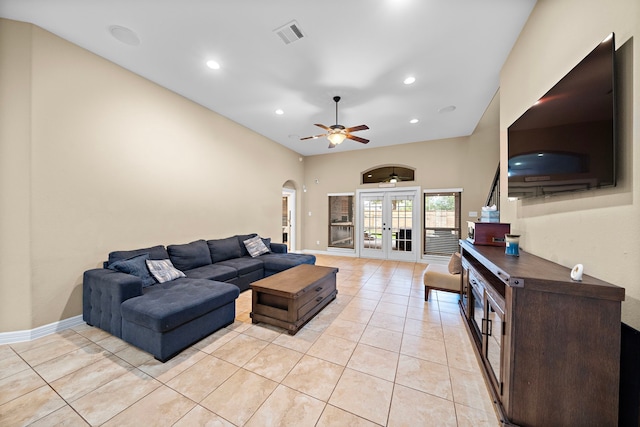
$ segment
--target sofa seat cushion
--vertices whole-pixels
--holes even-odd
[[[122,251],[114,251],[109,254],[107,264],[105,267],[119,260],[129,259],[133,257],[147,253],[149,254],[149,259],[154,260],[166,259],[169,258],[168,252],[164,246],[160,245],[152,247],[132,250]]]
[[[194,269],[203,266],[208,265],[212,263],[211,257],[207,243],[205,240],[200,240],[185,244],[176,244],[167,246],[167,251],[173,264],[177,269],[182,271]]]
[[[217,264],[209,264],[211,265],[202,266],[191,270],[183,271],[188,278],[199,279],[204,279],[225,282],[238,276],[238,271],[234,268],[229,266]]]
[[[262,255],[257,258],[263,261],[264,265],[265,271],[275,271],[277,272],[285,270],[301,264],[315,264],[316,258],[314,255],[304,254],[297,254],[289,253],[285,254],[277,253],[270,253]]]
[[[235,285],[219,282],[185,278],[181,278],[173,281],[160,284],[145,289],[145,293],[141,296],[129,299],[121,304],[122,317],[127,321],[158,332],[168,331],[206,314],[235,300],[239,295],[239,290]]]
[[[261,270],[264,268],[264,264],[262,260],[258,258],[258,259],[249,256],[247,257],[237,258],[219,262],[215,265],[222,265],[231,267],[238,271],[238,275],[245,275],[252,272]]]

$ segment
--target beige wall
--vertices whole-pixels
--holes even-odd
[[[281,240],[281,188],[288,179],[301,188],[304,164],[296,153],[194,103],[32,25],[0,19],[0,133],[0,231],[0,332],[30,329],[81,314],[82,272],[100,265],[110,251],[159,244],[183,243],[202,238],[222,238],[238,233],[255,232]]]
[[[502,174],[502,219],[511,223],[514,231],[522,234],[521,245],[525,250],[568,267],[581,263],[585,265],[585,273],[624,287],[629,296],[640,297],[640,284],[636,279],[640,274],[640,186],[639,180],[640,150],[633,148],[638,146],[637,112],[640,104],[639,42],[632,40],[640,34],[640,3],[636,0],[618,0],[610,2],[575,0],[539,0],[501,72],[500,142],[502,165],[507,162],[507,142],[506,131],[509,125],[571,69],[606,36],[615,31],[618,51],[620,124],[619,129],[619,180],[616,188],[538,199],[510,202],[506,198],[506,170]]]
[[[377,166],[395,164],[409,166],[416,169],[414,182],[398,183],[397,187],[408,186],[412,187],[419,186],[424,189],[462,188],[462,220],[476,220],[467,216],[470,211],[479,211],[486,201],[499,159],[499,96],[496,95],[471,136],[407,144],[363,150],[340,152],[340,147],[335,148],[336,153],[306,157],[305,176],[306,188],[304,210],[305,221],[304,240],[307,244],[307,249],[323,251],[327,250],[328,238],[328,193],[354,193],[359,189],[379,188],[377,184],[361,184],[360,173]],[[321,140],[309,142],[324,144]],[[355,143],[347,140],[343,144]]]
[[[31,92],[30,82],[31,74],[31,30],[29,26],[7,21],[0,20],[0,332],[29,328],[31,324],[31,274],[30,185],[31,159],[30,126]]]

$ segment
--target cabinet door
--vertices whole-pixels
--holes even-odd
[[[484,334],[485,334],[484,345],[484,356],[487,364],[490,368],[491,378],[496,390],[502,395],[503,354],[504,321],[505,317],[501,304],[498,304],[487,291],[485,302],[485,316],[486,320]]]
[[[469,293],[471,292],[469,282],[469,268],[467,264],[463,262],[462,265],[461,277],[462,289],[462,299],[461,304],[466,318],[469,319],[470,314],[469,299]]]

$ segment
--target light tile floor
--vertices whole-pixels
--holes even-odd
[[[28,342],[0,346],[0,426],[104,425],[109,426],[201,426],[497,426],[498,422],[460,315],[455,294],[432,291],[429,302],[425,302],[422,275],[425,264],[395,262],[319,255],[317,264],[338,267],[338,297],[293,337],[281,329],[261,324],[250,324],[251,291],[244,292],[237,301],[236,322],[194,345],[163,365],[149,355],[99,329],[84,325]]]

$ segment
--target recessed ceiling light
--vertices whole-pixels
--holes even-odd
[[[128,28],[122,26],[116,25],[111,25],[108,29],[111,35],[119,41],[125,44],[132,46],[137,46],[140,44],[140,40],[136,33],[132,30]]]
[[[408,77],[404,79],[404,84],[407,85],[413,84],[415,81],[416,80],[415,77],[411,76]]]
[[[210,69],[214,69],[215,70],[220,69],[220,64],[217,62],[213,60],[210,60],[206,62],[206,64]]]
[[[419,119],[415,118],[413,120],[412,118],[409,122],[412,124],[418,123],[419,121]]]
[[[284,113],[285,112],[281,109],[277,109],[276,111],[275,109],[275,114],[279,115],[283,115]]]
[[[453,112],[456,108],[456,106],[452,105],[444,107],[443,107],[438,110],[439,113],[448,113]]]

